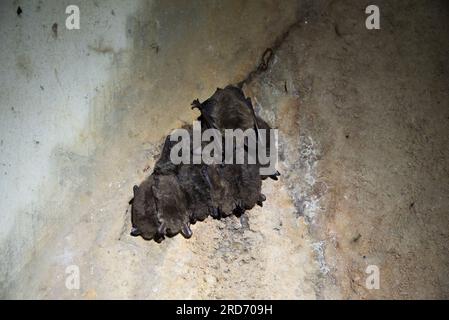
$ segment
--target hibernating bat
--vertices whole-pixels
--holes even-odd
[[[157,242],[161,242],[166,236],[171,237],[180,233],[186,238],[190,238],[192,233],[189,225],[204,220],[209,216],[215,219],[220,219],[234,214],[238,216],[257,205],[261,206],[266,197],[261,193],[262,178],[267,178],[260,175],[261,164],[245,162],[241,164],[234,163],[230,164],[223,163],[175,164],[170,160],[170,154],[175,143],[167,137],[164,144],[161,155],[151,175],[138,186],[134,186],[134,196],[130,203],[132,207],[131,213],[132,227],[131,235],[140,236],[148,240],[153,239]],[[255,114],[250,98],[246,98],[242,90],[235,86],[228,86],[223,89],[219,89],[208,99],[202,103],[195,99],[191,107],[200,109],[201,130],[212,129],[218,129],[221,133],[226,129],[254,129],[256,133],[261,129],[270,129],[269,125]],[[279,174],[276,170],[270,177],[276,180]],[[192,136],[192,125],[185,128]],[[266,147],[270,149],[269,138]],[[248,152],[245,148],[245,160]],[[194,150],[190,148],[193,155]]]

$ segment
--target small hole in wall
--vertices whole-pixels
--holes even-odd
[[[23,11],[22,10],[20,6],[18,7],[16,12],[19,17]]]
[[[59,24],[55,23],[52,26],[52,30],[53,36],[56,40],[58,33],[58,25]]]
[[[345,137],[347,139],[350,137],[349,134],[346,134]]]

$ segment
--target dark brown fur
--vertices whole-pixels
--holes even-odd
[[[261,177],[259,172],[260,164],[183,164],[175,165],[170,160],[170,150],[176,144],[167,137],[160,157],[155,166],[153,173],[139,186],[134,186],[134,197],[132,201],[132,236],[139,235],[148,240],[153,239],[158,242],[162,241],[165,236],[172,237],[179,233],[188,239],[191,235],[190,224],[205,220],[209,215],[218,220],[233,214],[240,215],[265,201],[265,196],[261,194]],[[197,100],[192,104],[201,110],[202,131],[208,128],[227,129],[240,129],[259,128],[270,129],[267,123],[255,115],[250,99],[245,98],[243,92],[237,87],[229,86],[224,89],[218,89],[212,97],[201,104]],[[186,127],[192,137],[192,126]]]

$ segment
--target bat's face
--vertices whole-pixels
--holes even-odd
[[[179,183],[175,176],[168,175],[166,176],[162,175],[160,176],[152,176],[138,187],[134,187],[134,199],[132,205],[132,228],[131,235],[136,236],[140,236],[148,240],[153,239],[158,242],[163,240],[165,236],[173,236],[181,232],[186,237],[190,237],[191,232],[189,228],[189,216],[186,211],[184,195],[180,188]]]
[[[142,236],[145,240],[157,239],[158,228],[160,224],[157,217],[156,201],[154,195],[152,187],[153,179],[148,179],[139,186],[134,186],[134,198],[132,201],[132,227],[131,236]]]

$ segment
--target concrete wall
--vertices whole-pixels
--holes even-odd
[[[81,31],[67,31],[64,27],[66,1],[2,1],[0,5],[0,169],[0,298],[202,298],[293,298],[449,298],[449,268],[448,244],[449,134],[447,45],[449,7],[446,1],[377,1],[381,9],[381,30],[366,30],[363,3],[357,0],[327,1],[230,0],[222,1],[76,1],[81,11]],[[191,100],[208,98],[217,88],[240,81],[258,64],[261,53],[287,31],[268,71],[244,88],[259,114],[279,130],[279,181],[263,181],[264,205],[246,212],[243,222],[235,217],[218,221],[210,219],[192,226],[193,238],[174,237],[159,244],[130,236],[129,200],[134,186],[150,174],[163,141],[172,129],[194,120],[199,113],[190,109]],[[366,266],[375,264],[380,270],[380,290],[366,288]],[[80,269],[80,288],[66,287],[66,267],[75,265]],[[19,17],[16,12],[19,4],[23,11]]]
[[[196,118],[198,114],[190,109],[190,102],[197,98],[203,100],[218,88],[240,80],[258,63],[261,53],[296,19],[297,2],[259,1],[183,1],[62,1],[2,1],[0,5],[0,41],[1,45],[0,78],[1,138],[0,223],[0,297],[92,297],[94,291],[101,297],[147,297],[158,294],[154,287],[179,286],[166,277],[166,272],[159,268],[168,252],[184,255],[187,243],[175,239],[180,247],[176,250],[143,241],[138,242],[140,253],[135,253],[137,239],[128,239],[129,219],[125,214],[133,185],[142,181],[157,156],[159,143],[173,129]],[[73,263],[82,269],[81,291],[70,291],[64,286],[65,268]],[[65,7],[70,4],[78,4],[81,15],[81,30],[65,30]],[[191,287],[187,283],[176,293],[180,297],[190,295]],[[219,229],[207,229],[196,234],[214,238]],[[131,264],[130,256],[143,258]],[[23,10],[20,16],[16,13],[18,6]],[[198,289],[204,282],[198,277]],[[199,254],[201,260],[209,254]]]
[[[114,59],[118,59],[114,52],[126,51],[132,44],[127,33],[127,17],[136,11],[139,1],[107,1],[99,3],[95,1],[76,1],[81,11],[80,30],[67,30],[65,26],[66,15],[65,8],[74,1],[0,1],[0,41],[1,45],[0,66],[0,150],[1,168],[0,191],[1,196],[0,209],[0,287],[4,286],[33,254],[39,240],[71,215],[64,203],[65,194],[71,191],[81,177],[71,177],[63,172],[73,161],[84,161],[95,148],[91,134],[93,127],[89,123],[89,116],[92,111],[93,99],[102,89],[107,81],[117,73],[117,67],[113,67]],[[22,12],[19,16],[16,11],[20,5]]]

